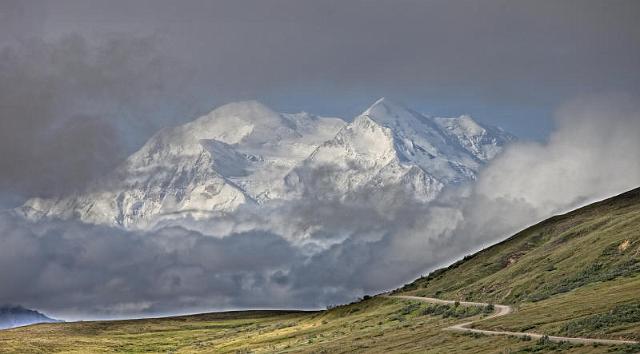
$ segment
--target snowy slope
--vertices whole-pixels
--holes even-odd
[[[474,180],[481,166],[496,155],[506,143],[513,139],[510,135],[496,128],[484,128],[467,116],[455,118],[434,118],[423,115],[382,98],[375,103],[337,134],[335,138],[324,143],[286,177],[288,186],[302,195],[312,194],[317,198],[338,196],[347,197],[352,193],[362,190],[368,193],[380,191],[395,185],[399,185],[422,202],[432,200],[446,184]]]
[[[473,180],[480,167],[497,153],[512,137],[499,129],[481,126],[466,115],[456,118],[434,118],[423,115],[381,98],[349,124],[338,118],[318,117],[307,113],[289,114],[278,113],[255,101],[232,103],[219,107],[208,114],[181,126],[161,130],[111,174],[96,182],[86,192],[57,199],[30,199],[19,211],[32,220],[47,217],[67,219],[76,218],[85,222],[146,229],[159,221],[176,220],[186,217],[197,219],[234,211],[241,205],[249,203],[259,205],[270,200],[288,200],[298,198],[349,198],[362,191],[383,192],[388,188],[402,188],[422,202],[432,200],[446,184]]]
[[[260,103],[252,101],[225,105],[194,121],[178,127],[162,130],[154,136],[138,151],[132,155],[112,174],[97,182],[85,193],[58,199],[30,199],[21,210],[30,218],[35,219],[42,217],[77,218],[85,222],[143,228],[151,225],[159,218],[179,218],[185,216],[201,218],[217,213],[231,211],[245,203],[257,203],[282,196],[283,177],[301,160],[310,154],[320,143],[333,136],[345,123],[342,119],[317,117],[304,113],[290,115],[276,113]]]

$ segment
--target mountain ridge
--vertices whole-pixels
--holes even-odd
[[[315,116],[304,112],[291,114],[276,112],[256,101],[229,103],[181,126],[163,129],[154,135],[111,174],[95,183],[87,192],[50,199],[32,198],[17,211],[32,221],[43,218],[79,219],[83,222],[144,229],[152,227],[160,221],[173,220],[179,223],[183,216],[199,219],[233,212],[244,204],[261,204],[274,200],[288,200],[305,197],[322,198],[348,198],[365,188],[378,191],[397,184],[424,202],[432,200],[446,184],[471,181],[484,164],[514,138],[500,129],[482,126],[468,117],[438,119],[426,116],[382,98],[349,123],[337,118]],[[318,177],[324,178],[325,188],[318,193],[304,194],[317,186]]]
[[[39,323],[54,323],[63,322],[63,321],[51,318],[37,311],[29,309],[19,305],[0,305],[0,329],[7,329]]]

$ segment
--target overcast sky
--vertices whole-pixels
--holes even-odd
[[[552,113],[560,103],[577,96],[605,91],[639,92],[640,73],[636,65],[640,60],[640,1],[578,1],[456,1],[392,0],[310,1],[301,0],[227,1],[96,1],[76,0],[36,1],[2,0],[0,4],[0,36],[4,42],[28,37],[55,38],[66,33],[76,33],[92,38],[115,32],[131,35],[154,35],[158,40],[160,53],[181,62],[190,69],[194,82],[187,93],[199,110],[208,110],[221,103],[254,97],[277,109],[293,111],[305,110],[317,113],[351,117],[380,96],[387,96],[427,113],[443,115],[469,113],[482,121],[502,126],[521,137],[542,139],[551,131]]]

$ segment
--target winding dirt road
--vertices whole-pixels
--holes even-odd
[[[512,307],[507,305],[494,305],[495,309],[494,313],[481,319],[481,320],[457,324],[446,328],[443,330],[491,335],[504,335],[518,337],[528,337],[532,339],[541,339],[544,335],[535,333],[525,332],[497,331],[468,328],[472,323],[507,315],[514,311]],[[557,342],[566,342],[576,344],[603,344],[607,345],[634,344],[639,344],[640,342],[628,340],[600,339],[592,338],[567,337],[556,336],[546,336],[550,341]],[[392,297],[439,304],[454,304],[455,301],[424,297],[396,295]],[[484,307],[488,305],[487,303],[471,302],[459,301],[460,304],[466,306],[473,306]]]

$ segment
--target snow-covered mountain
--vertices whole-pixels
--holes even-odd
[[[232,211],[243,203],[259,203],[269,199],[283,197],[283,178],[297,163],[305,158],[320,144],[335,135],[346,124],[340,118],[317,117],[306,113],[292,114],[279,114],[256,101],[227,104],[189,123],[176,127],[162,130],[155,135],[138,151],[132,155],[113,173],[97,182],[85,193],[58,199],[30,199],[22,209],[30,218],[53,217],[65,219],[76,218],[89,223],[144,227],[161,218],[179,218],[184,215],[199,218],[215,213]]]
[[[386,187],[401,186],[418,199],[424,201],[432,200],[446,184],[473,180],[482,165],[495,156],[514,137],[497,128],[481,126],[468,116],[453,118],[432,118],[408,109],[383,98],[376,102],[330,140],[324,143],[286,177],[287,184],[304,194],[313,194],[318,197],[339,195],[347,197],[352,193],[363,190],[369,193],[382,190]]]
[[[61,198],[47,199],[33,198],[18,210],[29,219],[52,218],[79,219],[85,222],[146,229],[159,221],[178,220],[187,217],[197,219],[235,211],[240,205],[251,203],[259,205],[271,200],[288,200],[298,198],[348,198],[362,190],[381,191],[388,187],[403,187],[419,200],[426,201],[433,199],[446,184],[473,180],[481,166],[496,155],[512,136],[499,129],[480,125],[467,116],[452,118],[435,118],[423,115],[381,98],[349,124],[338,118],[319,117],[307,113],[289,114],[278,113],[255,101],[233,103],[222,106],[187,124],[161,130],[112,173],[93,184],[86,192]]]

